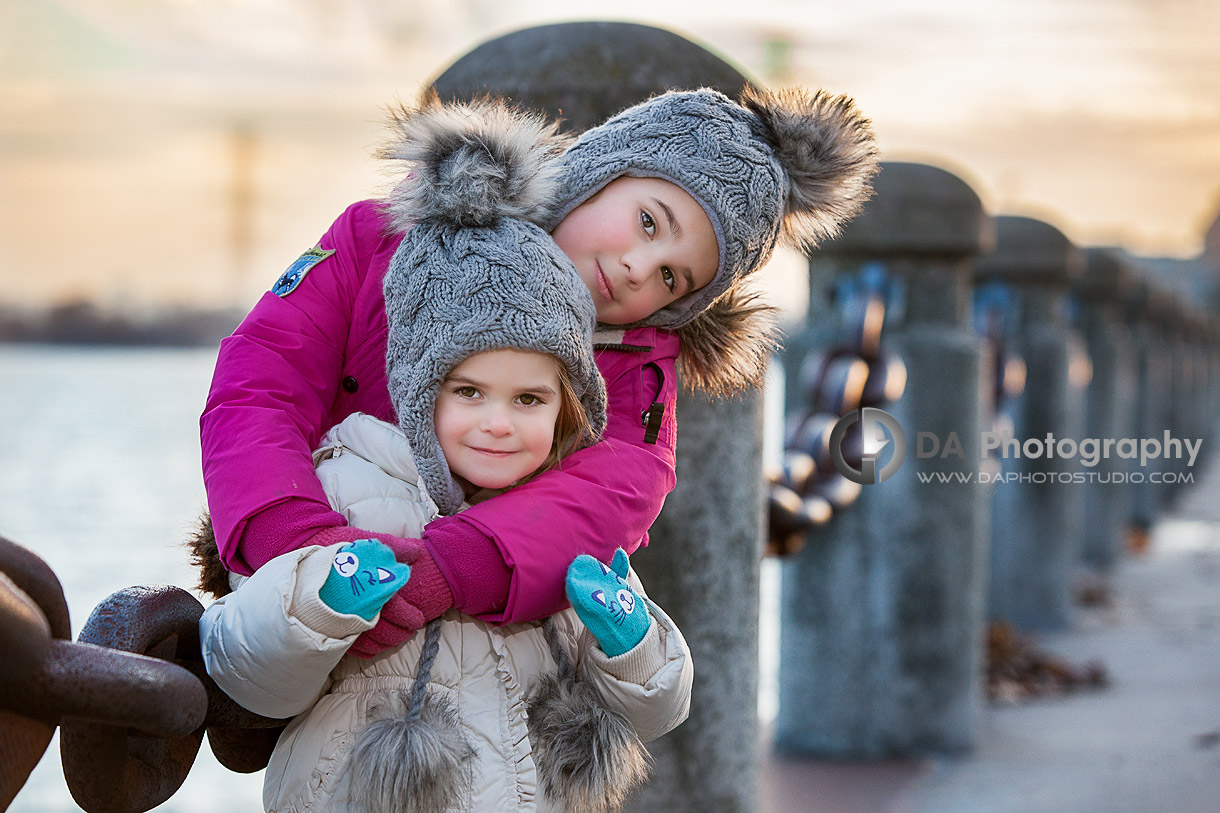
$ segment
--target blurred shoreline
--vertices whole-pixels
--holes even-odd
[[[145,310],[141,313],[112,309],[82,299],[61,303],[47,308],[0,306],[0,342],[24,343],[199,347],[215,346],[221,339],[231,334],[244,316],[247,308],[197,308],[178,306]]]

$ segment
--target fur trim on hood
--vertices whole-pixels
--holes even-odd
[[[197,589],[214,598],[220,598],[231,592],[229,573],[221,561],[209,512],[205,509],[197,519],[187,538],[182,544],[189,552],[192,564],[198,569],[198,578]]]
[[[679,359],[679,379],[688,391],[704,393],[713,397],[728,397],[747,389],[762,387],[770,356],[779,348],[781,333],[778,323],[778,309],[762,302],[758,291],[740,283],[727,291],[692,321],[675,331],[682,341]]]

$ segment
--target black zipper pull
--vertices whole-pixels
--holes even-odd
[[[659,434],[665,411],[665,405],[657,400],[641,413],[642,424],[645,429],[645,442],[649,444],[657,444]],[[651,368],[656,372],[658,379],[658,385],[657,396],[659,397],[664,388],[664,374],[659,365],[649,361],[644,367]]]
[[[655,401],[650,407],[642,412],[642,423],[645,428],[645,442],[651,444],[657,444],[659,433],[663,418],[665,409],[665,405]]]

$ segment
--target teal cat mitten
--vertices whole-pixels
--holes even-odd
[[[614,657],[630,651],[645,637],[653,621],[644,603],[625,581],[629,571],[629,561],[626,552],[620,548],[616,552],[609,567],[589,555],[579,555],[569,567],[565,583],[567,597],[581,620],[592,633],[607,656]]]
[[[411,567],[396,561],[393,551],[377,539],[361,539],[344,545],[336,552],[330,572],[319,593],[321,600],[335,612],[358,615],[366,620],[372,620],[392,596],[407,583]]]

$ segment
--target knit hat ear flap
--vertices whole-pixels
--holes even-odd
[[[551,218],[559,181],[556,161],[572,139],[558,133],[557,124],[535,114],[510,107],[504,100],[484,96],[469,103],[442,104],[433,91],[416,107],[400,106],[390,111],[394,137],[378,152],[381,158],[405,161],[412,173],[394,188],[386,204],[395,230],[406,232],[416,221],[431,219],[446,221],[460,227],[487,226],[504,217],[520,219],[537,224]]]
[[[765,127],[776,156],[788,178],[782,237],[797,248],[806,249],[838,233],[842,224],[856,215],[871,195],[871,180],[878,170],[878,152],[869,120],[860,113],[850,98],[820,90],[813,92],[800,88],[769,91],[748,87],[741,94],[740,103],[755,114]]]

